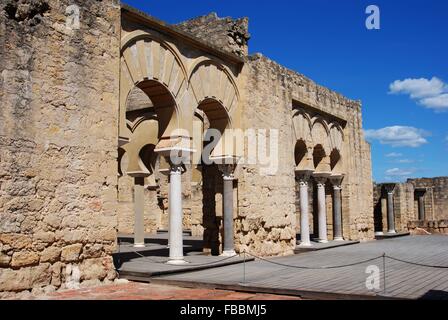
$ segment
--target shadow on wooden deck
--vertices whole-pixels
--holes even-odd
[[[230,265],[255,260],[252,258],[243,258],[239,256],[229,257],[213,256],[203,253],[202,238],[184,234],[183,242],[185,259],[188,263],[183,265],[172,265],[166,264],[169,256],[168,241],[168,234],[164,232],[156,234],[145,234],[145,248],[133,248],[133,235],[118,235],[118,250],[113,255],[114,265],[121,278],[125,278],[129,280],[149,282],[152,277],[157,276],[202,270]]]

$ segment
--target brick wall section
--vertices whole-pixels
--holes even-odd
[[[119,42],[119,7],[116,1],[22,1],[2,1],[0,8],[0,96],[1,100],[0,117],[0,291],[6,292],[50,290],[67,286],[78,279],[86,285],[115,277],[111,254],[114,250],[116,237],[117,140]],[[80,30],[69,30],[65,28],[67,6],[77,2],[81,9]]]
[[[214,13],[210,13],[210,14],[192,19],[175,25],[182,30],[191,34],[197,38],[209,42],[225,51],[241,56],[246,56],[248,53],[248,48],[247,43],[250,37],[248,30],[248,18],[233,19],[229,17],[220,18]]]

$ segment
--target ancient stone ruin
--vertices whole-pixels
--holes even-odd
[[[319,242],[375,239],[377,204],[380,194],[379,186],[372,188],[370,149],[363,136],[361,104],[317,84],[303,75],[288,69],[260,54],[248,55],[248,19],[219,18],[215,13],[173,26],[113,0],[86,0],[77,8],[68,0],[7,0],[0,6],[0,241],[0,290],[4,295],[25,291],[40,292],[72,287],[79,283],[84,286],[113,281],[117,276],[112,257],[116,249],[118,233],[133,234],[136,246],[142,245],[144,234],[167,229],[170,233],[170,264],[183,263],[182,232],[186,230],[204,239],[204,253],[231,255],[244,251],[264,256],[293,255],[296,245],[310,246],[313,235]],[[446,201],[436,195],[437,187],[446,190],[446,178],[443,183],[416,180],[398,186],[395,210],[396,228],[406,230],[411,220],[418,220],[413,196],[425,187],[425,218],[446,219]],[[220,132],[220,137],[213,141],[203,138],[212,132]],[[254,162],[248,160],[254,147],[258,152]],[[207,148],[211,151],[206,159],[200,157]],[[260,161],[260,154],[271,161]]]

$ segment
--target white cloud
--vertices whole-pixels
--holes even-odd
[[[386,170],[385,174],[390,177],[404,177],[412,175],[414,172],[415,174],[415,169],[405,169],[394,168]]]
[[[405,126],[391,126],[375,130],[373,129],[365,130],[365,136],[367,140],[378,140],[382,144],[390,145],[393,147],[418,147],[429,142],[424,138],[430,134],[424,130],[413,127]]]
[[[448,93],[444,93],[446,94],[441,94],[437,96],[425,98],[420,101],[420,103],[428,107],[428,108],[439,109],[448,108]]]
[[[416,161],[409,159],[400,159],[396,161],[398,162],[396,163],[403,163],[401,164],[406,163],[413,163]]]
[[[410,78],[403,80],[397,80],[390,84],[389,88],[391,93],[395,94],[402,93],[409,94],[411,98],[419,98],[433,96],[440,94],[444,91],[445,84],[439,78],[434,77],[430,80],[424,78],[414,79]]]
[[[402,153],[401,153],[392,152],[385,155],[387,157],[401,157],[402,155]]]
[[[403,80],[395,80],[389,87],[389,93],[394,94],[409,94],[412,99],[417,100],[418,103],[423,105],[428,108],[440,111],[448,110],[448,85],[438,78],[434,77],[431,79],[422,78],[416,79],[410,78]]]

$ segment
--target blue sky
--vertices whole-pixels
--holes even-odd
[[[143,1],[125,0],[131,5],[169,23],[175,23],[214,11],[220,16],[249,17],[249,30],[252,36],[249,45],[250,53],[260,52],[272,59],[311,78],[318,83],[328,87],[350,98],[363,100],[363,125],[372,148],[373,176],[375,181],[401,181],[409,177],[448,176],[448,166],[446,160],[448,153],[448,21],[448,1],[442,0],[373,1],[321,0],[279,0],[275,1],[253,0],[163,0]],[[380,10],[380,30],[368,30],[365,26],[366,17],[365,8],[371,4],[377,5]]]

